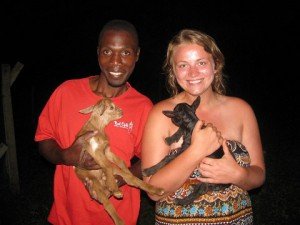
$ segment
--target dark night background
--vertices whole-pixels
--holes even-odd
[[[267,177],[264,186],[250,192],[253,202],[255,225],[292,224],[299,221],[299,149],[298,114],[296,110],[300,105],[296,93],[299,89],[296,81],[299,71],[299,53],[296,47],[296,35],[299,25],[296,21],[296,5],[293,1],[284,1],[280,3],[260,3],[264,1],[180,1],[176,3],[172,1],[128,1],[105,3],[105,1],[72,1],[68,0],[22,1],[11,1],[5,0],[0,3],[1,17],[1,64],[10,64],[12,68],[18,61],[25,65],[11,88],[21,192],[18,196],[9,191],[7,176],[4,171],[4,156],[0,160],[0,208],[0,225],[18,224],[47,224],[46,219],[52,200],[52,181],[54,166],[44,160],[38,153],[33,139],[39,113],[56,86],[67,79],[84,77],[99,72],[96,53],[97,39],[100,29],[108,20],[117,18],[131,21],[137,28],[140,38],[141,56],[134,73],[130,79],[132,85],[156,102],[167,97],[164,76],[161,69],[169,39],[182,28],[197,28],[206,32],[214,38],[225,56],[225,72],[228,76],[228,94],[240,97],[250,103],[256,114],[261,132],[267,171]],[[142,193],[142,205],[139,224],[153,224],[153,203]],[[1,109],[0,126],[0,142],[5,142],[2,111]]]

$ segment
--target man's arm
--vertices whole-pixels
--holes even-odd
[[[54,139],[48,139],[38,142],[39,152],[45,159],[54,164],[61,164],[71,166],[78,166],[89,170],[94,169],[99,169],[100,167],[94,160],[87,152],[82,152],[82,146],[84,141],[89,138],[95,135],[95,132],[88,132],[83,135],[77,138],[69,148],[62,149]]]

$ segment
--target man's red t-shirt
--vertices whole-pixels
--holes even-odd
[[[41,141],[47,139],[55,139],[62,149],[69,147],[74,141],[76,135],[83,125],[90,116],[79,113],[79,110],[86,108],[96,103],[102,97],[96,95],[90,90],[89,81],[89,77],[86,78],[70,80],[61,84],[52,94],[39,117],[38,125],[35,136],[35,141]],[[114,225],[113,221],[102,205],[96,201],[92,199],[82,183],[77,177],[72,166],[57,165],[54,176],[54,201],[48,219],[50,223],[62,225]],[[128,90],[118,97],[112,98],[113,102],[123,110],[123,117],[116,121],[112,121],[106,128],[105,131],[109,139],[111,150],[117,155],[124,160],[128,167],[130,166],[130,160],[135,156],[140,157],[142,132],[149,112],[153,105],[150,99],[138,92],[127,83],[129,87]],[[128,225],[136,225],[140,207],[140,189],[126,185],[120,188],[124,196],[121,200],[111,197],[110,200],[113,204],[122,220]]]

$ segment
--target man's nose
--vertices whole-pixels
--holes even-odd
[[[120,54],[116,53],[114,53],[111,58],[111,63],[117,65],[121,64],[122,60]]]

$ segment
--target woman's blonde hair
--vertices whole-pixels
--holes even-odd
[[[178,94],[182,89],[177,82],[174,72],[173,60],[174,48],[181,44],[196,44],[202,46],[204,50],[212,55],[215,65],[216,72],[215,77],[212,83],[212,90],[219,94],[225,94],[226,91],[224,78],[223,69],[225,62],[223,54],[220,50],[216,44],[215,40],[210,36],[200,31],[191,29],[182,29],[178,34],[173,37],[168,46],[166,58],[163,67],[164,70],[167,75],[167,88],[171,95],[174,96]]]

